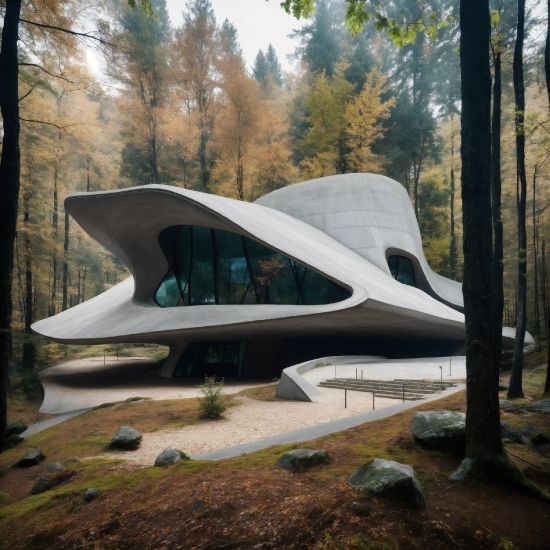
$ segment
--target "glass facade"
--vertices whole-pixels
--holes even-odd
[[[174,241],[167,246],[176,246],[171,267],[155,293],[155,301],[159,306],[164,307],[222,304],[266,304],[311,305],[335,303],[351,297],[350,292],[319,274],[253,240],[231,232],[195,226],[181,226]]]
[[[247,345],[247,341],[222,341],[220,342],[197,342],[189,344],[185,349],[172,376],[180,378],[184,377],[201,378],[205,376],[228,377],[241,377]]]
[[[402,283],[411,286],[416,287],[414,272],[412,263],[410,259],[399,255],[393,255],[388,258],[388,265],[393,278]]]

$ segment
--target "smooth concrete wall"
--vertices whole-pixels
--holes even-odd
[[[462,311],[463,303],[461,284],[434,273],[425,260],[419,228],[409,197],[404,187],[396,181],[384,176],[373,174],[346,174],[326,177],[291,185],[261,197],[254,203],[281,211],[325,232],[385,272],[390,273],[387,263],[388,255],[399,254],[416,259],[415,274],[420,288],[444,303]]]

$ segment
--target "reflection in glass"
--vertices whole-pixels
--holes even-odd
[[[411,286],[416,287],[414,272],[412,263],[410,259],[399,255],[393,255],[388,258],[388,265],[393,278],[402,283]]]
[[[350,292],[317,273],[253,240],[234,233],[196,226],[181,226],[175,242],[176,249],[172,266],[155,293],[155,302],[162,307],[169,307],[189,305],[230,304],[267,304],[318,305],[338,302],[351,297]]]

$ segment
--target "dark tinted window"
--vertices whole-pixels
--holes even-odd
[[[155,293],[155,302],[162,307],[219,304],[265,304],[310,305],[334,303],[350,298],[350,292],[317,273],[255,241],[234,233],[195,226],[181,226],[172,246],[176,248],[172,265]]]
[[[393,278],[402,283],[407,285],[416,287],[413,266],[410,259],[399,255],[393,255],[388,258],[388,265]]]

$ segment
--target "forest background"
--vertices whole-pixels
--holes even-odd
[[[151,0],[156,17],[116,0],[87,5],[81,2],[41,0],[24,6],[23,19],[60,21],[76,31],[93,21],[98,40],[64,33],[52,40],[52,30],[20,25],[21,188],[13,286],[13,374],[19,374],[28,392],[33,388],[33,373],[67,353],[68,348],[32,334],[32,322],[55,314],[103,292],[129,275],[124,265],[85,234],[63,209],[63,199],[70,193],[161,183],[251,201],[266,193],[303,180],[340,173],[373,172],[390,176],[405,186],[417,217],[427,260],[436,272],[460,281],[462,269],[460,182],[460,88],[458,0],[439,0],[430,3],[448,24],[439,29],[437,37],[418,33],[414,42],[399,48],[371,24],[352,39],[344,24],[344,2],[327,0],[317,2],[315,15],[296,33],[298,70],[283,74],[276,51],[270,46],[259,52],[249,73],[239,47],[237,30],[229,20],[218,21],[209,0],[191,0],[183,8],[183,24],[176,29],[170,23],[165,0]],[[540,345],[547,340],[550,291],[546,243],[549,227],[550,125],[544,75],[545,12],[533,2],[526,19],[525,68],[526,90],[526,158],[529,183],[528,210],[528,328]],[[505,326],[516,326],[517,235],[514,103],[511,68],[518,5],[512,0],[493,0],[495,46],[503,52],[502,184],[503,190]],[[88,69],[85,50],[92,47],[105,59],[107,81],[100,82]],[[414,18],[420,4],[413,0],[387,1],[387,13]]]

